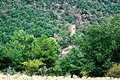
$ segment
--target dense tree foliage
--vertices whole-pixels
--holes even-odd
[[[6,45],[6,48],[4,52],[5,54],[12,62],[10,65],[10,66],[14,67],[18,68],[16,67],[20,68],[22,66],[19,66],[22,62],[27,60],[31,57],[31,53],[30,49],[31,51],[31,46],[34,40],[35,39],[33,35],[29,35],[29,34],[22,30],[21,30],[14,32],[14,34],[11,39]]]
[[[1,5],[2,5],[0,8],[0,27],[1,25],[0,30],[0,38],[1,36],[0,41],[4,42],[2,43],[6,43],[10,40],[11,36],[12,35],[14,31],[21,29],[25,30],[28,33],[34,35],[34,37],[38,37],[42,35],[43,34],[47,36],[52,37],[54,33],[60,34],[60,36],[63,32],[62,33],[59,31],[64,31],[64,33],[66,29],[64,28],[60,28],[58,27],[63,27],[63,25],[58,25],[56,19],[57,18],[55,12],[54,14],[52,10],[45,11],[39,8],[35,8],[34,5],[29,5],[25,3],[23,2],[25,1],[21,1],[11,0],[13,1],[9,0],[11,1],[1,1]],[[64,36],[68,34],[66,33],[64,34],[62,35]]]
[[[40,37],[36,38],[32,35],[29,34],[22,30],[18,30],[17,32],[16,30],[11,38],[11,39],[4,47],[1,43],[0,49],[1,51],[0,55],[2,56],[0,56],[1,64],[1,69],[9,67],[9,66],[14,68],[15,70],[20,71],[21,71],[23,67],[22,66],[22,62],[29,61],[27,60],[34,59],[41,59],[43,63],[45,63],[46,66],[50,68],[52,66],[54,66],[54,64],[57,59],[60,52],[61,52],[59,44],[57,43],[55,39],[51,38],[46,37],[48,36],[43,35]],[[6,63],[8,64],[5,64]]]
[[[0,0],[0,70],[6,69],[10,67],[16,71],[26,70],[27,73],[31,72],[30,75],[37,73],[39,74],[39,70],[46,69],[46,71],[50,70],[49,73],[53,73],[57,75],[64,75],[68,73],[72,75],[74,74],[82,76],[84,75],[84,71],[89,76],[102,76],[106,73],[107,69],[111,67],[112,64],[117,64],[120,62],[119,58],[120,58],[120,21],[120,16],[118,16],[120,13],[120,0]],[[75,46],[70,52],[59,59],[60,54],[62,49],[70,45],[74,45]],[[75,25],[76,31],[75,35],[71,37],[69,35],[69,25]],[[55,34],[57,35],[59,40],[55,39]],[[32,69],[35,68],[35,70]],[[42,63],[42,68],[41,66]]]
[[[46,68],[47,66],[48,68],[53,66],[55,62],[58,58],[58,56],[61,51],[61,49],[59,45],[54,38],[48,38],[47,36],[43,35],[41,37],[37,38],[37,41],[35,41],[32,49],[33,57],[38,59],[42,58],[42,61],[46,64]]]
[[[105,16],[109,17],[115,15],[119,13],[119,1],[115,3],[114,1],[106,0],[99,1],[95,0],[96,1],[88,0],[66,0],[68,1],[60,0],[61,1],[52,0],[48,1],[44,0],[22,0],[1,0],[0,3],[0,35],[1,39],[0,40],[4,42],[5,43],[9,40],[14,31],[19,29],[23,29],[30,34],[32,34],[36,37],[38,37],[42,34],[44,34],[48,36],[53,36],[54,33],[59,33],[66,41],[67,37],[64,37],[68,34],[66,32],[65,34],[65,30],[61,24],[71,23],[73,22],[78,25],[78,24],[81,25],[82,23],[80,22],[84,22],[97,23],[99,22],[98,18],[101,17]],[[56,7],[58,3],[58,10]],[[65,42],[64,42],[60,44],[67,43]],[[78,17],[81,17],[79,20]],[[78,27],[80,27],[79,25]],[[61,32],[62,30],[63,32]]]
[[[78,59],[80,58],[76,56],[75,58],[71,58],[71,57],[77,55],[75,54],[80,55],[82,53],[83,56],[84,54],[84,58],[81,58],[83,59],[85,58],[86,59],[91,62],[88,63],[92,63],[92,69],[94,70],[88,70],[90,76],[103,76],[112,65],[113,64],[118,63],[116,64],[120,63],[120,50],[119,52],[120,44],[120,40],[119,42],[120,36],[120,27],[119,23],[120,17],[118,16],[114,18],[111,22],[110,24],[110,22],[104,23],[102,21],[101,25],[90,25],[87,27],[86,27],[84,31],[81,35],[82,36],[77,36],[74,38],[74,42],[76,46],[77,46],[79,50],[77,50],[80,52],[76,53],[77,51],[76,49],[76,51],[72,51],[73,54],[69,55],[69,54],[66,56],[70,56],[63,59],[63,62],[67,61],[66,63],[65,65],[66,67],[64,69],[69,65],[69,68],[68,70],[67,68],[68,72],[70,68],[70,70],[73,70],[70,66],[70,65],[74,65],[74,64],[76,61],[78,64],[77,60],[78,60],[85,65],[86,63]],[[73,60],[74,59],[76,60],[74,60],[75,62],[70,64],[66,64],[69,63]],[[73,69],[78,69],[77,67],[75,68]],[[70,59],[69,61],[66,60]],[[71,72],[74,72],[75,75],[75,72],[73,71]],[[61,68],[63,67],[62,65]],[[65,69],[64,71],[66,72]],[[77,66],[77,64],[75,65]]]
[[[88,71],[93,69],[94,66],[93,63],[90,63],[89,60],[84,57],[84,54],[80,53],[78,49],[74,48],[70,51],[71,52],[61,58],[58,65],[59,65],[61,70],[61,74],[65,74],[64,75],[68,73],[72,75],[71,76],[72,78],[73,74],[80,76],[82,76],[82,73],[81,72],[85,71],[89,70]]]

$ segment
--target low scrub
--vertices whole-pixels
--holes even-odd
[[[112,65],[114,66],[110,68],[107,73],[106,76],[113,77],[115,77],[120,78],[120,64],[117,65],[116,63],[115,65]]]

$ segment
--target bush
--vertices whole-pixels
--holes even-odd
[[[39,69],[37,73],[39,75],[43,76],[47,75],[48,71],[49,70],[45,67],[47,66],[43,66],[40,68]]]
[[[113,67],[110,68],[107,73],[106,76],[119,78],[120,76],[120,64],[116,65],[118,64],[114,64]]]
[[[31,75],[35,74],[35,73],[39,68],[40,65],[44,65],[40,60],[34,59],[35,60],[31,60],[21,63],[26,66],[25,69],[26,69],[26,73]]]
[[[9,67],[3,70],[3,73],[7,75],[7,74],[12,75],[16,74],[16,73],[15,69],[9,66]]]

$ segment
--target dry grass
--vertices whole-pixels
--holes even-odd
[[[92,77],[86,77],[78,78],[78,77],[74,75],[73,78],[70,78],[70,76],[65,77],[63,76],[57,76],[59,77],[53,76],[38,76],[34,75],[32,76],[28,76],[24,74],[8,75],[5,75],[1,73],[0,74],[0,80],[120,80],[120,78],[116,78],[104,77],[100,78],[102,77],[90,78]]]

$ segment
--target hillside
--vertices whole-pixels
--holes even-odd
[[[10,40],[10,37],[14,31],[21,29],[22,29],[29,33],[30,34],[35,35],[33,36],[38,37],[42,34],[44,34],[50,37],[53,37],[54,33],[57,34],[63,38],[64,42],[60,44],[63,46],[69,44],[67,43],[68,39],[67,37],[68,35],[67,31],[68,29],[68,24],[71,24],[76,25],[77,31],[82,30],[84,29],[84,25],[87,24],[99,24],[100,20],[99,18],[106,17],[110,20],[113,16],[118,15],[120,12],[120,4],[119,0],[109,0],[86,0],[60,0],[56,1],[52,0],[49,1],[47,0],[8,0],[1,0],[0,3],[0,21],[1,27],[0,27],[1,41],[5,43]]]
[[[111,68],[113,64],[119,64],[120,43],[119,39],[120,25],[120,0],[0,0],[0,57],[0,69],[4,72],[10,68],[14,71],[18,71],[22,72],[22,71],[26,70],[26,73],[31,75],[36,74],[42,75],[49,74],[64,75],[68,73],[72,76],[73,74],[77,75],[82,76],[84,71],[91,74],[88,76],[105,76],[107,70]],[[39,72],[43,70],[43,73]],[[62,57],[61,55],[66,54]],[[55,62],[58,61],[58,63]]]

